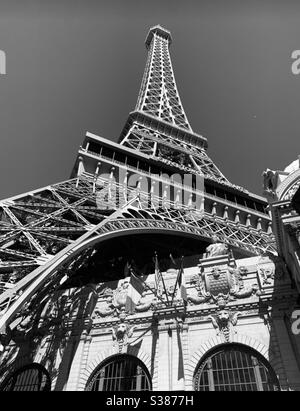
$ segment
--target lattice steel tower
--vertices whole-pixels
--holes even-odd
[[[274,252],[275,248],[270,219],[265,200],[229,182],[207,154],[207,139],[192,130],[179,97],[169,53],[172,38],[169,31],[159,25],[150,29],[146,39],[148,54],[146,66],[135,110],[131,112],[123,129],[118,144],[87,132],[83,145],[79,149],[75,165],[69,180],[20,195],[0,202],[0,273],[1,277],[0,316],[1,340],[3,345],[9,336],[9,329],[18,313],[34,301],[35,297],[69,281],[78,269],[89,265],[107,241],[132,235],[165,235],[189,239],[198,245],[198,252],[203,251],[214,235],[222,242],[226,242],[234,254],[240,256],[253,256],[267,251]]]

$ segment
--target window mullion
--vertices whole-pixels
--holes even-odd
[[[140,366],[137,366],[136,373],[137,374],[136,379],[136,391],[141,391],[141,390],[142,384],[141,386],[142,380],[142,370]]]
[[[215,391],[214,378],[213,374],[212,361],[210,358],[207,362],[207,370],[208,374],[209,390],[211,391]]]
[[[102,370],[101,371],[99,377],[99,381],[98,386],[99,391],[103,391],[105,376],[105,368]]]
[[[260,372],[259,365],[257,358],[253,356],[251,356],[253,366],[254,370],[255,378],[258,391],[263,391],[263,386]]]

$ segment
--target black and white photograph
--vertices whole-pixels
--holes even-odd
[[[0,391],[97,391],[100,406],[137,408],[176,407],[200,407],[203,391],[300,391],[300,2],[295,0],[185,0],[25,0],[0,0]]]

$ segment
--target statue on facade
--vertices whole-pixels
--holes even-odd
[[[277,176],[275,171],[268,169],[267,170],[263,172],[263,181],[264,191],[269,194],[274,195],[277,187]]]
[[[229,251],[227,244],[219,242],[219,240],[217,236],[213,236],[212,239],[212,244],[209,245],[206,249],[205,259],[206,258],[208,258],[218,256],[227,255]]]

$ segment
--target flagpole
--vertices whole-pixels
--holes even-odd
[[[178,282],[179,273],[181,272],[182,268],[183,258],[184,258],[182,255],[181,260],[180,267],[177,273],[177,276],[175,285],[172,297],[171,304],[172,305],[175,295],[176,291],[176,289]]]
[[[165,302],[155,291],[157,290],[154,290],[146,283],[142,280],[136,276],[132,268],[130,268],[130,271],[133,276],[137,279],[141,281],[146,288],[147,289],[151,291],[159,300],[165,304]]]
[[[168,306],[169,304],[169,300],[165,284],[163,276],[159,268],[158,260],[157,256],[157,252],[155,252],[155,260],[156,268],[159,272],[160,273],[163,284],[164,289],[167,300]]]
[[[140,278],[136,276],[132,267],[130,267],[129,270],[131,274],[136,280],[141,281],[145,288],[146,289],[150,291],[166,306],[166,302],[163,298],[158,295],[157,296],[156,290],[152,289],[147,283]],[[176,307],[174,307],[176,311],[177,311]]]

